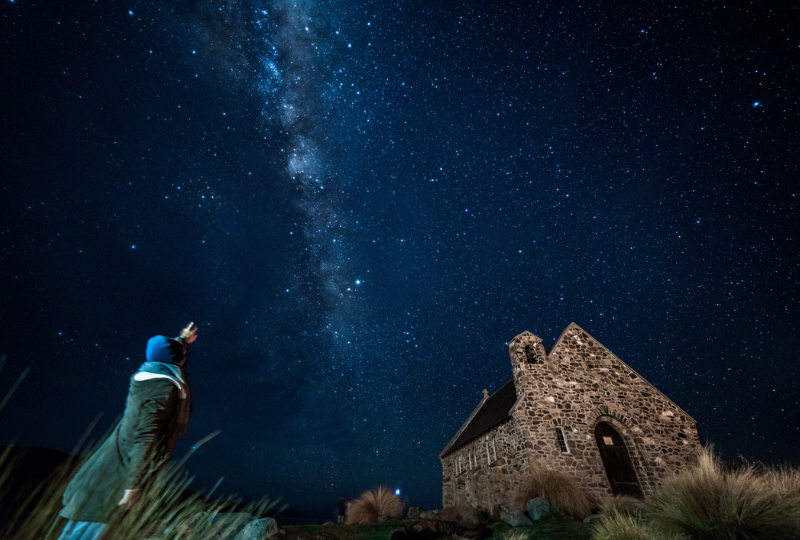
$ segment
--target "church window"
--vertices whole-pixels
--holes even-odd
[[[567,443],[567,439],[563,427],[560,426],[556,427],[556,432],[559,446],[562,452],[562,453],[569,454],[571,453]]]
[[[497,457],[495,441],[491,439],[491,442],[487,437],[486,441],[486,445],[487,463],[490,464],[497,461]]]
[[[473,459],[471,451],[468,455],[469,470],[472,470],[473,468]]]

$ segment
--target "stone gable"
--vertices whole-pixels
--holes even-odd
[[[700,446],[695,421],[683,410],[576,324],[567,326],[547,355],[539,337],[527,332],[518,335],[508,344],[517,401],[501,424],[481,432],[468,420],[440,456],[443,467],[443,505],[466,503],[483,508],[506,502],[522,478],[534,467],[560,470],[574,477],[587,494],[597,501],[622,489],[647,494],[665,479],[690,464]],[[618,459],[627,459],[629,473],[619,472]],[[457,440],[462,433],[475,434],[471,440]],[[604,463],[601,453],[605,453],[609,470]]]

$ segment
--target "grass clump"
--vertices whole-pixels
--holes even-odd
[[[403,502],[390,489],[384,486],[379,486],[374,489],[365,491],[353,502],[347,514],[346,521],[347,524],[363,523],[374,523],[379,517],[394,518],[400,518],[403,514]]]
[[[643,500],[627,495],[616,495],[616,496],[604,498],[601,502],[599,508],[601,514],[609,514],[613,513],[622,514],[640,514],[643,504]]]
[[[677,536],[708,539],[737,539],[782,540],[790,538],[800,538],[800,471],[791,468],[771,469],[758,468],[751,465],[735,470],[725,469],[709,447],[700,453],[697,465],[686,473],[675,477],[666,482],[645,501],[645,513],[655,529]]]
[[[731,469],[724,466],[709,447],[700,452],[697,464],[686,472],[667,480],[643,502],[641,512],[625,513],[619,505],[611,504],[603,510],[593,538],[597,540],[650,538],[676,540],[694,539],[707,540],[786,540],[800,538],[800,470],[788,467],[773,469],[749,465],[738,469]]]
[[[580,489],[577,483],[571,476],[559,471],[536,468],[531,468],[531,474],[524,478],[517,487],[512,498],[513,504],[524,511],[529,500],[539,497],[547,500],[551,505],[577,519],[583,519],[591,513],[590,505],[586,496]]]
[[[655,536],[653,532],[643,523],[633,515],[624,513],[613,509],[604,513],[594,526],[592,540],[654,540],[662,538],[667,539],[662,536]]]

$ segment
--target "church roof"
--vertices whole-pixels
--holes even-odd
[[[513,378],[492,395],[484,399],[456,435],[440,454],[441,458],[476,438],[510,417],[510,412],[517,400]]]

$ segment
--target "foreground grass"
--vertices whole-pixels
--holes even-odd
[[[132,510],[115,513],[100,540],[140,540],[144,538],[155,540],[180,538],[184,540],[209,539],[213,530],[214,538],[221,540],[233,538],[251,516],[260,517],[274,508],[275,504],[266,499],[239,509],[238,499],[227,497],[211,500],[202,494],[187,491],[192,478],[182,472],[183,460],[176,465],[164,467],[152,477],[140,500]],[[7,449],[0,457],[0,507],[16,509],[6,514],[0,526],[0,540],[37,540],[57,537],[66,521],[58,515],[62,507],[62,495],[77,466],[71,462],[56,470],[43,481],[20,492],[7,480],[13,476],[15,462]],[[237,507],[237,514],[226,513]]]
[[[710,447],[701,452],[697,465],[688,471],[665,482],[642,503],[641,508],[627,511],[617,505],[611,505],[604,512],[593,536],[594,540],[637,540],[642,539],[691,540],[788,540],[800,538],[800,470],[789,467],[776,469],[748,466],[733,471],[724,467]]]

